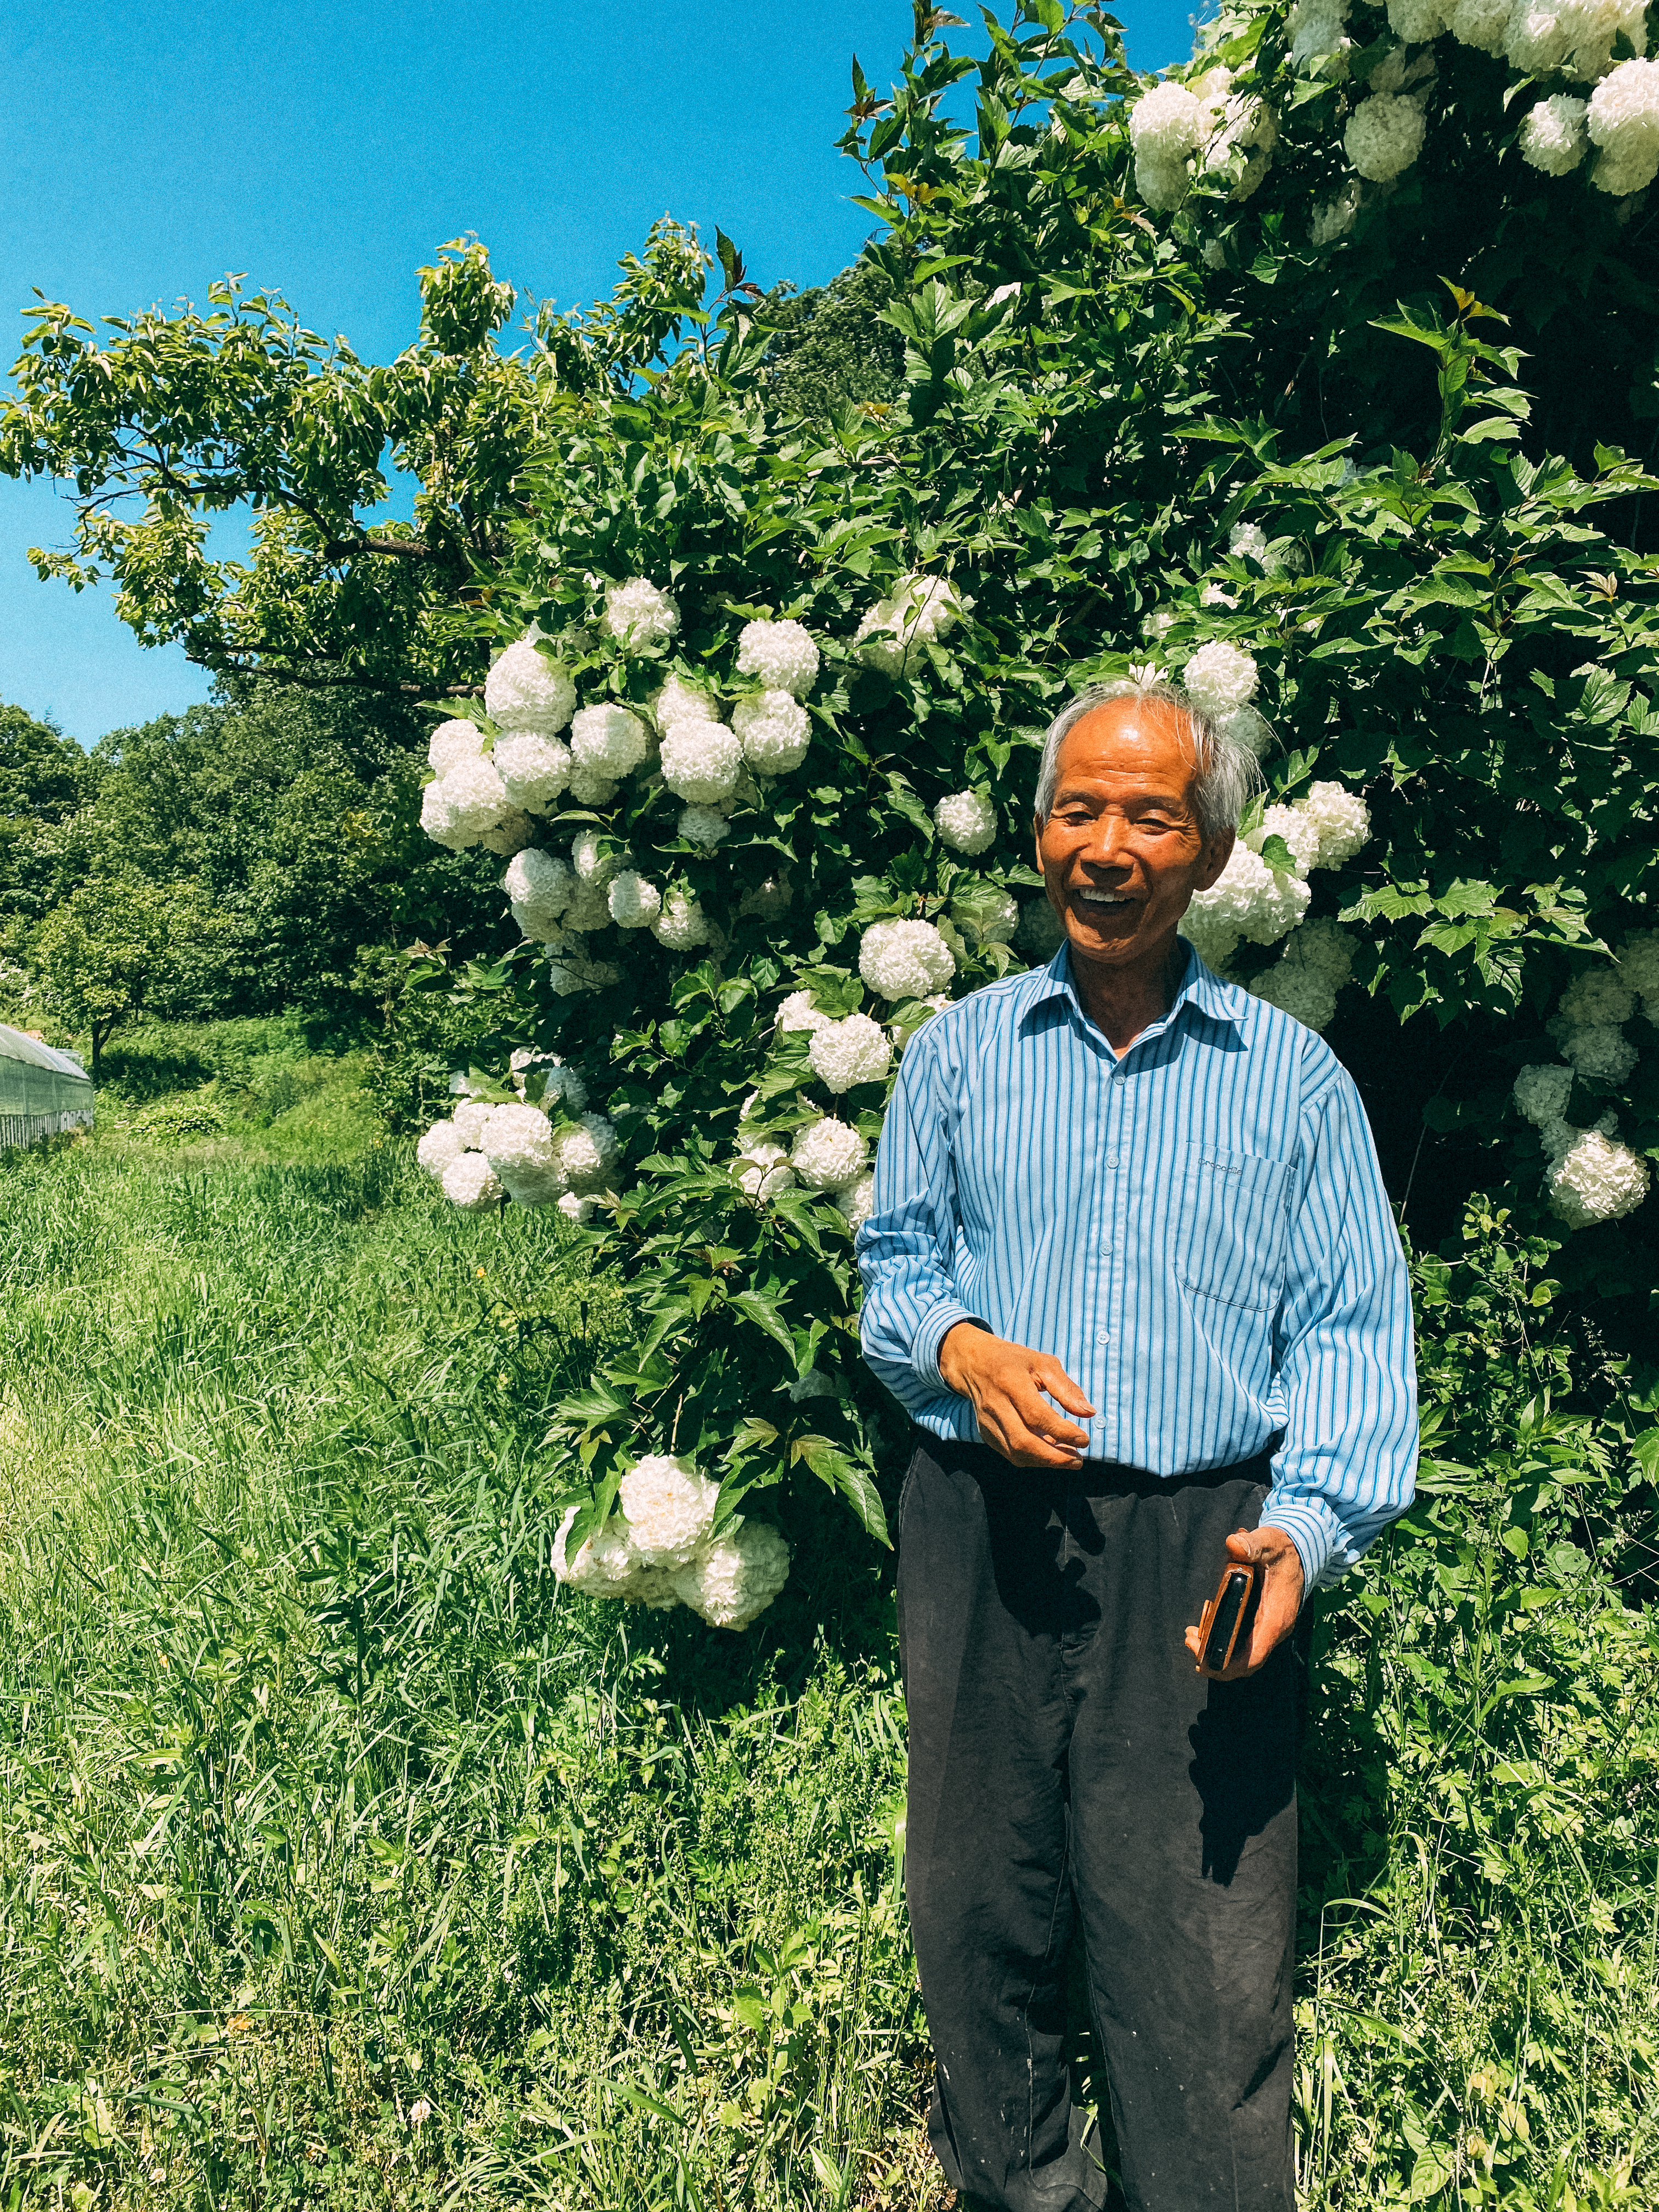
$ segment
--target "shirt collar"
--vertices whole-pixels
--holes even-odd
[[[1198,1014],[1238,1025],[1243,1019],[1249,996],[1241,988],[1224,981],[1204,964],[1195,948],[1188,944],[1182,976],[1167,1016],[1147,1029],[1136,1042],[1139,1043],[1172,1026],[1188,1006]],[[1063,942],[1045,968],[1033,973],[1036,987],[1030,1003],[1032,1010],[1057,998],[1066,1001],[1085,1024],[1091,1022],[1075,987],[1068,944]]]

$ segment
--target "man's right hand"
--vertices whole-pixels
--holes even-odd
[[[981,1439],[1016,1466],[1056,1468],[1078,1463],[1088,1442],[1087,1434],[1066,1420],[1051,1400],[1072,1413],[1088,1417],[1095,1410],[1054,1358],[1000,1338],[974,1323],[958,1322],[947,1332],[940,1347],[938,1364],[946,1385],[975,1405]]]

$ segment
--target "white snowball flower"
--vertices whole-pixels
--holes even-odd
[[[1334,1014],[1337,994],[1351,978],[1354,944],[1349,934],[1332,921],[1307,921],[1291,933],[1280,960],[1249,986],[1254,994],[1281,1008],[1314,1030],[1323,1031]]]
[[[650,926],[658,941],[672,951],[683,951],[709,942],[714,931],[702,907],[681,889],[672,890],[659,915]]]
[[[605,1118],[592,1112],[580,1115],[578,1127],[558,1141],[557,1163],[571,1188],[578,1191],[597,1188],[611,1172],[620,1156],[621,1142],[613,1126]]]
[[[1547,175],[1565,176],[1580,165],[1588,149],[1587,101],[1559,93],[1541,101],[1528,112],[1522,125],[1519,143],[1524,161]]]
[[[1370,182],[1385,182],[1403,173],[1415,162],[1421,150],[1426,128],[1424,107],[1419,100],[1406,94],[1376,94],[1359,103],[1350,116],[1344,134],[1344,149],[1357,172]]]
[[[659,1610],[678,1602],[668,1571],[647,1568],[641,1557],[623,1516],[614,1515],[601,1530],[586,1539],[573,1559],[566,1555],[577,1508],[568,1509],[554,1541],[553,1565],[556,1580],[598,1597],[642,1603]]]
[[[1559,1015],[1573,1025],[1619,1024],[1629,1019],[1635,1009],[1635,994],[1619,964],[1584,969],[1563,993],[1559,1002]]]
[[[424,788],[420,825],[432,840],[456,850],[478,842],[483,835],[500,823],[512,806],[503,785],[490,760],[478,754],[457,760],[441,776]]]
[[[588,778],[617,780],[639,765],[647,754],[649,740],[646,726],[640,719],[618,704],[609,702],[586,708],[576,714],[571,725],[570,749],[575,769]]]
[[[1647,1020],[1659,1025],[1659,930],[1632,933],[1620,946],[1616,960],[1620,976],[1633,994],[1640,997]]]
[[[754,620],[746,624],[739,637],[737,665],[738,673],[759,678],[768,690],[781,690],[801,698],[810,693],[820,671],[819,650],[808,630],[798,621]]]
[[[582,883],[606,884],[625,864],[623,856],[614,849],[605,849],[601,831],[590,828],[579,832],[573,840],[570,848],[571,866]]]
[[[586,933],[605,928],[612,920],[608,904],[608,878],[602,881],[589,881],[579,883],[564,911],[562,923],[565,930]]]
[[[1046,895],[1027,901],[1022,909],[1017,933],[1017,942],[1036,960],[1046,963],[1059,948],[1065,937],[1064,927]]]
[[[1209,890],[1195,894],[1181,924],[1181,933],[1194,944],[1205,962],[1214,969],[1225,963],[1241,938],[1262,945],[1278,941],[1303,919],[1312,896],[1308,885],[1291,872],[1271,870],[1243,841],[1237,844],[1222,875]]]
[[[543,1203],[556,1198],[566,1186],[559,1167],[551,1124],[542,1108],[525,1103],[495,1108],[484,1136],[483,1150],[490,1167],[509,1194],[520,1203]]]
[[[596,809],[609,808],[616,796],[617,786],[616,781],[597,772],[577,768],[573,771],[569,789],[573,805]]]
[[[690,804],[682,810],[677,826],[678,836],[685,842],[711,853],[731,832],[730,820],[714,807]]]
[[[1335,781],[1314,782],[1295,809],[1316,831],[1319,847],[1312,865],[1320,868],[1333,868],[1342,865],[1363,848],[1371,835],[1369,811],[1362,799]]]
[[[665,729],[680,721],[720,721],[719,708],[708,693],[690,684],[677,675],[671,675],[650,702],[659,727]]]
[[[485,685],[485,710],[502,731],[533,732],[551,736],[565,728],[575,707],[576,690],[567,674],[538,652],[534,631],[507,647],[491,667]]]
[[[903,673],[908,659],[921,641],[940,641],[963,619],[968,605],[949,582],[911,573],[900,580],[890,596],[878,601],[866,614],[854,635],[854,649],[863,661],[896,678]]]
[[[783,1001],[775,1018],[775,1027],[780,1033],[795,1030],[816,1031],[831,1023],[834,1018],[820,1012],[814,1006],[811,991],[804,989],[791,993]]]
[[[891,1061],[891,1048],[884,1029],[867,1016],[857,1013],[814,1028],[808,1054],[814,1071],[829,1090],[838,1095],[862,1083],[878,1081],[885,1076]]]
[[[445,721],[434,730],[428,744],[428,763],[441,779],[452,768],[462,761],[482,756],[483,733],[476,724],[464,718]]]
[[[687,721],[675,724],[665,732],[662,739],[661,775],[668,789],[691,803],[707,805],[730,798],[736,788],[744,751],[735,732],[720,723]]]
[[[1636,1066],[1638,1055],[1618,1027],[1609,1023],[1577,1026],[1564,1025],[1557,1035],[1561,1051],[1581,1074],[1614,1084],[1622,1083]]]
[[[646,1566],[678,1569],[687,1565],[711,1531],[720,1487],[676,1457],[659,1454],[643,1456],[620,1481],[617,1496],[635,1547]]]
[[[946,987],[955,973],[957,961],[939,931],[931,924],[918,921],[894,921],[872,924],[864,933],[860,946],[860,973],[866,985],[889,1002],[925,997]]]
[[[502,1187],[482,1152],[468,1152],[459,1154],[444,1167],[441,1180],[445,1196],[462,1212],[480,1212],[500,1201],[504,1194]]]
[[[591,1220],[595,1210],[595,1201],[592,1197],[566,1191],[557,1200],[558,1212],[577,1226],[586,1226]]]
[[[566,787],[572,772],[572,757],[568,746],[556,738],[529,732],[514,732],[497,738],[491,757],[510,800],[519,808],[544,808]]]
[[[864,1138],[854,1127],[827,1116],[808,1125],[796,1135],[791,1156],[793,1169],[801,1182],[813,1188],[836,1192],[856,1182],[866,1168],[867,1154]]]
[[[549,1055],[551,1065],[546,1066],[543,1097],[544,1108],[550,1109],[556,1104],[578,1119],[586,1109],[588,1096],[586,1084],[576,1069]]]
[[[873,1176],[866,1174],[836,1194],[835,1203],[855,1235],[872,1212],[873,1201]]]
[[[1179,207],[1191,185],[1191,173],[1185,159],[1161,159],[1148,151],[1136,156],[1134,174],[1135,186],[1146,205],[1155,210],[1168,210]]]
[[[939,799],[933,809],[934,819],[943,842],[953,850],[975,855],[988,848],[996,836],[997,824],[996,811],[989,800],[973,791],[963,791]]]
[[[1267,837],[1275,836],[1282,839],[1292,855],[1296,875],[1304,878],[1311,867],[1319,865],[1321,842],[1319,825],[1297,807],[1275,804],[1266,808],[1261,825],[1244,840],[1258,854]]]
[[[605,625],[611,636],[626,647],[636,651],[648,651],[666,643],[678,630],[681,618],[674,600],[665,592],[645,579],[635,579],[607,587]]]
[[[988,896],[981,901],[977,923],[981,936],[986,942],[1012,943],[1019,925],[1020,911],[1018,903],[1010,893],[998,887],[986,886]]]
[[[1440,0],[1388,0],[1387,11],[1389,24],[1397,37],[1409,44],[1426,44],[1435,40],[1447,27],[1446,15]]]
[[[795,1186],[796,1177],[785,1149],[776,1143],[756,1139],[738,1149],[731,1171],[746,1196],[763,1202]]]
[[[1227,592],[1219,583],[1206,583],[1200,588],[1200,606],[1222,605],[1231,609],[1236,608],[1238,603],[1237,596]]]
[[[746,1628],[775,1599],[787,1579],[790,1560],[788,1547],[777,1530],[768,1524],[744,1519],[699,1553],[694,1562],[674,1576],[674,1589],[680,1600],[711,1625],[738,1631]]]
[[[1495,56],[1504,52],[1512,0],[1455,0],[1449,13],[1449,27],[1455,40]]]
[[[1351,182],[1329,198],[1315,204],[1310,221],[1310,243],[1317,250],[1346,235],[1352,227],[1361,205],[1359,186]]]
[[[1241,522],[1232,526],[1229,539],[1229,555],[1236,558],[1253,561],[1266,571],[1269,567],[1268,541],[1258,524]]]
[[[482,1150],[490,1118],[495,1109],[487,1103],[469,1099],[454,1109],[453,1121],[465,1147],[470,1150]]]
[[[805,757],[811,741],[811,721],[806,711],[787,690],[774,689],[738,702],[733,711],[732,727],[741,742],[743,754],[757,774],[769,778],[793,771]]]
[[[1174,161],[1194,150],[1208,135],[1212,120],[1206,103],[1184,84],[1167,78],[1142,95],[1130,112],[1130,140],[1137,155],[1146,152],[1157,161]]]
[[[538,826],[526,813],[513,807],[496,823],[481,832],[475,842],[483,849],[503,857],[510,857],[533,843],[538,832]]]
[[[1316,1033],[1322,1033],[1335,1013],[1337,993],[1326,977],[1301,965],[1287,966],[1282,959],[1248,986],[1254,995],[1273,1005]]]
[[[1579,1133],[1573,1144],[1547,1172],[1545,1187],[1554,1211],[1572,1229],[1583,1228],[1621,1217],[1639,1206],[1648,1195],[1651,1176],[1646,1163],[1632,1150],[1598,1130]]]
[[[576,883],[564,860],[533,845],[517,854],[508,867],[503,883],[515,921],[526,937],[548,941],[558,930],[560,917],[567,912]]]
[[[1203,713],[1222,720],[1240,709],[1255,696],[1260,675],[1255,659],[1224,641],[1217,640],[1200,647],[1188,661],[1181,680],[1188,697]]]
[[[608,891],[608,905],[611,916],[623,929],[635,929],[650,927],[661,910],[661,895],[657,886],[632,869],[624,869],[611,880]]]
[[[1513,1085],[1513,1096],[1519,1110],[1527,1120],[1540,1128],[1551,1124],[1563,1121],[1574,1079],[1572,1069],[1559,1065],[1534,1064],[1522,1067]]]
[[[1349,43],[1344,33],[1348,13],[1348,0],[1295,0],[1287,21],[1291,36],[1290,52],[1292,61],[1299,63],[1343,51]]]
[[[459,1157],[469,1149],[461,1132],[452,1120],[439,1121],[424,1132],[416,1147],[416,1163],[435,1179],[441,1179],[445,1170],[453,1159]]]

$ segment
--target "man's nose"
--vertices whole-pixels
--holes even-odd
[[[1127,850],[1127,825],[1108,814],[1096,818],[1081,855],[1086,865],[1100,867],[1123,867],[1129,865],[1129,855]]]

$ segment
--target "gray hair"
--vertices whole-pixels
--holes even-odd
[[[1060,749],[1066,735],[1086,714],[1109,701],[1122,698],[1170,707],[1184,719],[1194,745],[1196,769],[1195,799],[1200,830],[1207,840],[1237,827],[1247,803],[1263,785],[1255,750],[1236,729],[1236,723],[1218,724],[1172,684],[1122,678],[1089,686],[1071,701],[1054,719],[1045,735],[1036,790],[1036,813],[1046,818],[1054,799]]]

